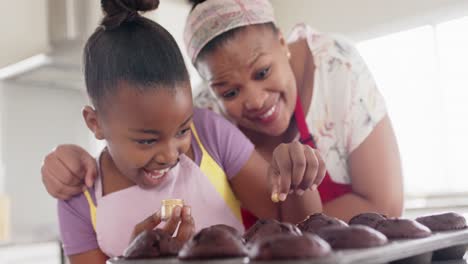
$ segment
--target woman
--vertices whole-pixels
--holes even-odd
[[[355,48],[345,40],[317,32],[303,24],[296,25],[287,41],[275,25],[272,7],[267,0],[208,0],[204,1],[191,1],[194,6],[188,17],[184,37],[188,54],[202,77],[207,81],[223,114],[238,126],[253,143],[265,159],[270,160],[274,149],[282,143],[298,140],[318,149],[324,158],[328,173],[319,188],[324,213],[346,220],[361,212],[374,211],[393,216],[401,216],[403,204],[402,172],[397,143],[383,100],[367,67]],[[75,146],[64,146],[49,154],[42,171],[44,183],[50,194],[56,197],[66,198],[79,192],[85,173],[87,185],[91,185],[95,169],[94,160],[83,150]],[[59,177],[47,172],[58,166],[67,168],[69,177]],[[282,151],[286,161],[290,153]],[[297,192],[302,192],[301,188],[297,188]]]

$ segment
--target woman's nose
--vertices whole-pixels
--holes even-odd
[[[254,111],[259,110],[263,108],[268,95],[258,87],[248,88],[249,92],[247,93],[246,94],[244,104],[245,109],[249,111]]]

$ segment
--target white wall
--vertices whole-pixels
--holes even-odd
[[[299,22],[303,22],[321,31],[342,33],[355,40],[361,40],[379,36],[387,33],[400,31],[430,23],[434,23],[452,18],[459,17],[468,14],[468,1],[464,0],[349,0],[271,0],[274,7],[278,23],[285,33],[289,32],[293,25]]]
[[[161,1],[161,2],[157,10],[146,13],[145,16],[159,23],[170,32],[177,42],[186,62],[191,78],[195,94],[197,91],[194,89],[201,83],[201,79],[192,64],[185,51],[185,46],[183,40],[183,31],[186,19],[191,7],[187,0],[172,0],[170,1]],[[76,8],[79,12],[82,12],[81,16],[86,18],[84,21],[80,21],[78,26],[83,34],[85,40],[96,28],[102,17],[102,12],[98,1],[90,0],[80,0],[80,6]]]
[[[31,234],[52,235],[49,231],[57,229],[56,201],[49,196],[43,186],[40,175],[40,169],[44,155],[51,151],[57,144],[66,142],[79,144],[85,147],[89,147],[89,135],[81,116],[81,110],[86,101],[82,92],[70,89],[48,89],[44,87],[24,87],[0,82],[0,88],[3,92],[3,99],[1,103],[1,130],[2,138],[1,151],[5,164],[6,193],[10,196],[12,204],[11,220],[13,232],[13,237],[21,236],[27,233]]]
[[[0,195],[5,192],[5,181],[6,181],[4,173],[4,157],[3,152],[1,146],[3,146],[3,130],[4,124],[2,116],[2,114],[4,111],[4,106],[5,104],[3,94],[3,89],[1,89],[1,83],[0,86]]]
[[[196,70],[193,66],[187,54],[183,39],[183,35],[185,23],[187,17],[190,11],[191,7],[186,0],[173,0],[169,1],[162,1],[159,8],[155,11],[148,13],[148,17],[154,20],[159,23],[170,32],[175,39],[179,46],[183,55],[188,69],[191,77],[192,87],[193,92],[195,95],[198,91],[199,85],[202,81]]]
[[[46,52],[49,48],[49,43],[47,19],[48,14],[47,9],[46,0],[18,0],[12,1],[4,0],[0,0],[0,34],[1,38],[0,43],[0,68],[27,58],[36,54]]]

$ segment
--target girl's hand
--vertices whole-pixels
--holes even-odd
[[[298,195],[302,195],[307,189],[315,190],[324,178],[326,171],[325,165],[319,151],[297,141],[290,143],[281,143],[273,152],[272,162],[269,169],[268,175],[272,189],[272,195],[271,197],[274,202],[277,202],[286,200],[287,195],[294,192]]]
[[[81,192],[85,186],[91,187],[92,186],[97,175],[97,165],[95,160],[87,151],[80,147],[75,145],[60,145],[45,157],[41,170],[43,184],[50,195],[56,198],[64,200],[68,199],[72,196]]]
[[[181,206],[176,206],[173,210],[170,218],[167,222],[162,229],[169,234],[173,235],[179,225],[179,227],[175,239],[182,244],[189,240],[195,232],[195,227],[194,220],[191,214],[191,207],[187,206],[179,207]],[[129,242],[133,241],[139,234],[146,230],[150,231],[154,229],[162,222],[160,210],[155,213],[144,220],[140,223],[136,225],[132,233],[131,238]]]

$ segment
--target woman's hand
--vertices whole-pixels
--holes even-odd
[[[194,220],[191,214],[191,207],[187,206],[179,207],[181,206],[176,206],[173,210],[171,216],[165,225],[161,229],[169,234],[173,235],[179,225],[175,238],[178,242],[182,244],[189,240],[195,232],[195,227]],[[154,229],[162,222],[161,217],[160,211],[157,212],[147,218],[140,223],[136,225],[132,233],[131,238],[129,242],[133,241],[139,234],[146,230],[150,231]]]
[[[272,189],[272,195],[271,197],[274,202],[285,201],[288,194],[295,192],[298,195],[303,195],[307,189],[315,190],[325,176],[326,170],[324,162],[318,150],[314,149],[309,146],[296,141],[289,143],[283,143],[276,147],[273,152],[273,156],[268,175]]]
[[[56,198],[64,200],[68,199],[72,196],[81,192],[85,186],[91,187],[92,186],[97,175],[97,165],[95,160],[87,151],[80,147],[75,145],[60,145],[45,157],[41,170],[43,183],[49,194]]]

